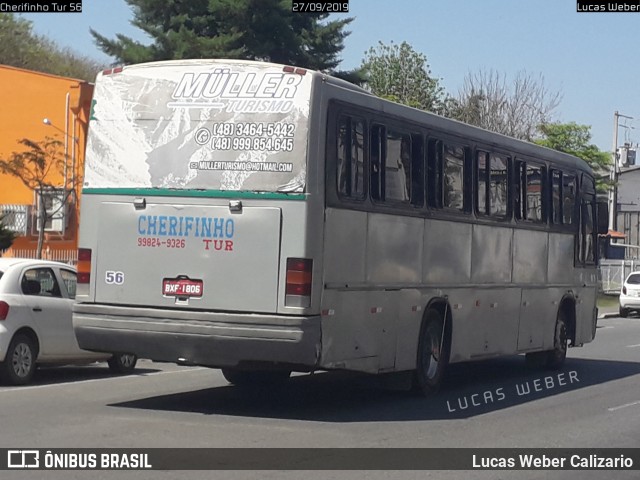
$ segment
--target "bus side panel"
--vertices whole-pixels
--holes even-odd
[[[548,233],[536,231],[516,229],[514,233],[513,274],[513,283],[537,284],[540,285],[546,284],[547,280],[548,246]]]
[[[552,348],[553,344],[557,311],[560,304],[560,300],[564,294],[564,290],[559,288],[553,289],[543,287],[539,288],[522,288],[522,298],[520,312],[520,323],[518,335],[518,351],[527,351],[540,350],[543,346],[548,349]]]
[[[425,224],[423,258],[423,282],[429,284],[448,284],[469,283],[471,278],[471,263],[472,225],[465,223],[456,223],[426,219]]]
[[[474,284],[510,284],[512,275],[512,245],[513,229],[490,226],[478,225],[473,225],[473,237],[472,252],[472,277],[471,279]]]
[[[437,294],[434,289],[423,290],[413,289],[407,289],[397,292],[398,304],[397,341],[395,367],[395,371],[411,370],[416,368],[417,351],[420,329],[426,303],[425,298],[434,298]]]
[[[422,276],[422,240],[424,225],[424,219],[402,216],[394,216],[382,214],[368,213],[367,239],[366,248],[367,281],[374,285],[379,284],[387,286],[395,284],[407,285],[419,283]]]
[[[324,280],[325,284],[342,286],[365,283],[366,248],[367,216],[364,212],[328,208],[326,212],[324,254]]]
[[[320,367],[330,369],[347,369],[375,373],[379,372],[380,362],[380,353],[384,345],[383,341],[389,341],[383,334],[386,322],[393,321],[388,315],[377,314],[371,312],[371,304],[375,293],[366,291],[340,290],[330,290],[324,290],[323,305],[329,313],[322,318],[322,350]],[[376,298],[376,304],[387,306],[384,298]]]
[[[585,286],[578,289],[578,299],[576,303],[576,345],[590,342],[594,339],[595,333],[596,312],[594,308],[596,301],[598,284],[597,279],[597,270],[593,269],[584,269],[579,272],[580,280],[580,284]]]
[[[548,280],[551,285],[563,284],[567,285],[572,283],[574,279],[573,268],[567,268],[567,264],[572,264],[571,260],[574,255],[574,236],[570,234],[549,233]]]

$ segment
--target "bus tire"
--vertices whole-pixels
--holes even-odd
[[[245,370],[230,368],[223,368],[221,370],[224,377],[229,383],[238,386],[246,387],[266,385],[280,384],[286,381],[290,377],[291,371],[287,370]]]
[[[568,325],[566,319],[566,314],[564,310],[559,310],[554,332],[554,346],[552,350],[537,352],[532,352],[525,355],[527,365],[536,368],[545,368],[553,370],[560,369],[564,364],[566,357],[568,342]]]
[[[133,372],[136,366],[137,362],[137,356],[133,354],[123,353],[116,353],[107,362],[109,367],[112,372],[122,374],[127,374]]]
[[[558,313],[554,334],[554,348],[546,353],[546,360],[544,366],[549,369],[556,370],[561,368],[564,364],[566,357],[568,345],[568,325],[565,310],[561,309]]]
[[[444,332],[444,321],[439,311],[430,307],[425,313],[424,319],[422,323],[417,354],[416,369],[414,375],[414,389],[426,397],[438,391],[445,373],[449,358],[449,343]]]

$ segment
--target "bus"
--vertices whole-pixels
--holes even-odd
[[[262,62],[225,60],[179,60],[127,66],[103,71],[97,78],[90,123],[83,188],[78,261],[78,291],[72,319],[80,346],[88,350],[131,353],[155,361],[220,368],[228,382],[239,385],[284,381],[291,373],[341,369],[369,373],[412,372],[416,390],[428,394],[438,389],[448,364],[522,353],[532,363],[559,369],[569,347],[592,342],[596,332],[597,234],[606,228],[606,208],[597,201],[593,170],[580,159],[382,99],[354,85],[319,72]]]

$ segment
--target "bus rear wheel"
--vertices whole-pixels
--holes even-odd
[[[565,312],[561,309],[558,313],[554,334],[554,345],[552,350],[530,353],[526,354],[526,363],[535,367],[541,367],[553,370],[559,369],[563,366],[566,359],[568,344],[568,325]]]
[[[418,347],[416,367],[414,375],[414,389],[425,396],[435,393],[440,387],[449,358],[449,347],[444,328],[444,321],[439,311],[430,307],[425,313],[425,316],[422,324]]]
[[[270,385],[283,383],[290,377],[291,371],[287,370],[245,370],[230,368],[221,369],[224,378],[231,384],[245,387]]]

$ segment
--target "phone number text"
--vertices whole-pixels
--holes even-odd
[[[185,248],[185,239],[162,239],[154,237],[138,237],[137,242],[137,246],[142,247],[154,247],[177,248]]]
[[[228,150],[247,151],[251,150],[256,151],[282,151],[289,152],[293,151],[294,143],[294,138],[269,138],[235,137],[214,137],[211,141],[211,150]]]

